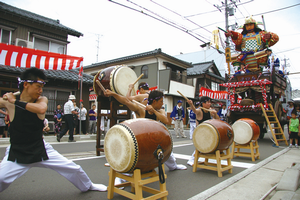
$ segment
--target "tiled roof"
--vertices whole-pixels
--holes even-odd
[[[188,62],[181,60],[167,54],[162,52],[160,48],[158,49],[153,50],[155,51],[150,51],[138,54],[127,56],[110,60],[102,62],[92,64],[92,65],[85,66],[84,69],[92,68],[98,66],[104,65],[108,65],[114,63],[122,61],[126,61],[128,60],[140,58],[151,56],[160,55],[165,56],[171,59],[175,60],[191,67],[192,67],[192,64]]]
[[[7,4],[0,2],[0,12],[2,15],[6,13],[8,13],[19,16],[21,17],[35,22],[42,23],[48,26],[57,28],[67,32],[70,36],[71,35],[79,37],[84,35],[83,34],[73,29],[67,27],[59,23],[59,20],[54,20],[25,10],[17,8]]]
[[[48,79],[56,79],[68,81],[73,82],[77,82],[78,80],[78,70],[46,70],[44,71],[47,78]],[[14,75],[19,76],[25,69],[26,68],[15,67],[0,65],[0,73],[9,73],[10,75]],[[93,81],[94,77],[90,75],[83,73],[83,83],[88,84],[93,84]]]
[[[194,64],[192,68],[188,68],[187,71],[187,75],[196,75],[205,74],[203,73],[207,72],[208,69],[213,66],[213,62],[208,62],[204,63]]]

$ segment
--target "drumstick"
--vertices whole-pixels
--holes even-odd
[[[144,74],[142,73],[136,80],[133,84],[134,85],[141,79]]]
[[[96,80],[96,82],[103,92],[104,93],[106,93],[105,89],[102,84],[101,84],[99,80]]]
[[[14,96],[20,95],[20,91],[16,91],[18,92],[13,93]],[[8,99],[6,95],[5,97],[4,95],[3,100],[7,100]]]
[[[189,101],[189,99],[182,94],[182,93],[177,90],[178,93],[184,98],[185,98],[186,101]]]
[[[145,105],[141,103],[136,101],[137,100],[133,100],[131,101],[137,104],[137,105],[145,109],[147,107]]]
[[[182,94],[181,92],[177,91],[180,95],[188,101],[189,99]],[[200,108],[202,109],[210,112],[213,111],[213,110],[201,107]]]

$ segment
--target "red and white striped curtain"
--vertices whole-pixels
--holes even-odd
[[[83,57],[77,57],[61,54],[38,50],[27,48],[12,45],[8,45],[0,42],[0,65],[4,65],[18,67],[27,68],[34,67],[47,70],[68,70],[78,68],[83,66]]]

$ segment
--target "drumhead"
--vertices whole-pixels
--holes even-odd
[[[117,66],[115,70],[111,73],[110,82],[110,86],[112,90],[113,91],[121,95],[126,96],[128,89],[129,84],[132,84],[137,78],[136,73],[130,68],[126,66]],[[132,93],[135,91],[136,92],[138,88],[138,84],[136,83],[134,86],[134,90],[133,89],[131,95],[135,95]]]
[[[133,133],[130,129],[130,128],[123,124],[117,124],[110,128],[108,132],[106,134],[104,141],[104,149],[107,161],[114,170],[120,172],[129,172],[133,169],[134,169],[138,159],[138,145],[136,141],[136,139]]]
[[[238,143],[239,144],[246,144],[250,142],[253,136],[253,131],[251,125],[245,121],[239,120],[232,125],[232,128],[234,132],[234,142]]]
[[[196,149],[202,153],[210,153],[217,149],[217,148],[219,144],[219,135],[218,130],[212,125],[204,122],[202,123],[196,127],[193,133],[193,142]]]

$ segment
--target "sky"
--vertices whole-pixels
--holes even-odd
[[[225,29],[225,13],[222,4],[225,0],[118,0],[111,1],[105,0],[88,0],[84,1],[74,0],[54,0],[50,1],[32,0],[1,0],[5,3],[55,20],[59,19],[61,24],[80,32],[84,35],[80,38],[69,36],[68,55],[84,57],[84,66],[121,57],[140,53],[150,51],[161,48],[163,52],[173,56],[183,53],[189,53],[204,50],[200,45],[210,41],[212,36],[211,32],[218,27]],[[235,11],[233,16],[229,16],[229,25],[234,24],[243,25],[245,17],[252,15],[256,21],[262,21],[262,14],[264,17],[266,30],[275,33],[279,35],[279,42],[272,47],[273,52],[281,59],[281,63],[286,62],[290,73],[295,73],[300,72],[299,62],[300,52],[300,8],[300,0],[236,0],[237,7],[233,6]],[[300,89],[300,74],[289,75],[293,90]],[[120,5],[119,4],[132,8],[130,9]],[[224,39],[224,33],[220,34]],[[167,21],[167,24],[160,21]],[[153,17],[148,16],[143,13],[153,16]],[[236,31],[241,32],[238,28]],[[264,26],[260,26],[262,30]]]

